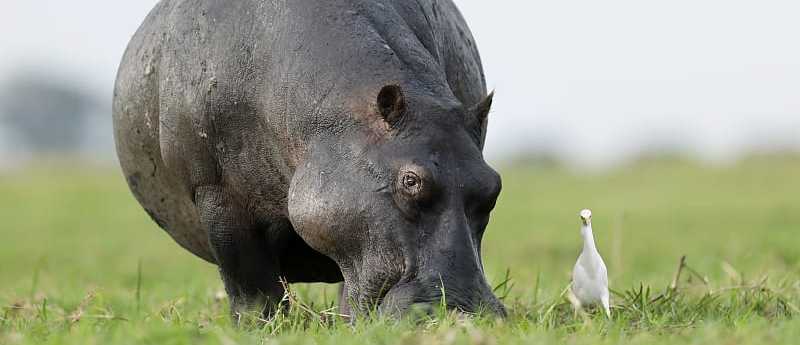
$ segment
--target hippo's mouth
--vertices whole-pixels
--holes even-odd
[[[441,309],[453,310],[466,315],[471,315],[487,313],[503,316],[507,315],[505,308],[493,294],[468,294],[466,289],[442,289],[440,285],[431,288],[421,289],[418,283],[400,283],[387,291],[380,299],[378,305],[379,314],[394,316],[416,314],[430,315]]]

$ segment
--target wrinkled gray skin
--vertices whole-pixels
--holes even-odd
[[[439,303],[443,284],[448,306],[469,312],[482,309],[504,314],[504,309],[487,285],[480,256],[481,238],[501,187],[499,175],[484,162],[482,149],[491,97],[487,95],[479,54],[465,22],[451,0],[314,1],[310,0],[161,0],[131,41],[119,70],[114,96],[114,126],[119,159],[132,192],[151,217],[183,247],[219,267],[234,313],[261,308],[268,315],[275,311],[284,291],[279,278],[292,282],[343,282],[343,312],[357,313],[375,307],[389,314],[401,313],[418,304]]]

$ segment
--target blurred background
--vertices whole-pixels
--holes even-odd
[[[789,0],[742,1],[714,0],[645,3],[633,0],[587,1],[533,1],[498,3],[484,1],[456,0],[473,31],[481,51],[489,87],[498,90],[486,148],[489,159],[496,162],[518,159],[548,159],[579,168],[606,169],[636,158],[658,154],[678,155],[716,164],[726,164],[753,153],[800,151],[800,45],[795,43],[800,27],[800,2]],[[110,124],[110,100],[116,69],[130,37],[156,1],[151,0],[116,2],[85,0],[76,3],[51,0],[9,1],[0,17],[0,164],[8,166],[41,154],[78,152],[90,159],[113,163],[114,158]]]
[[[484,243],[487,272],[492,283],[501,282],[508,268],[518,283],[515,296],[538,296],[540,289],[555,297],[566,283],[580,247],[577,212],[584,207],[594,208],[598,242],[611,271],[612,287],[624,289],[641,281],[662,286],[670,280],[679,255],[689,254],[691,264],[719,285],[770,275],[775,281],[792,278],[794,296],[800,296],[800,239],[796,236],[800,228],[800,109],[800,2],[794,0],[552,1],[512,1],[456,0],[471,28],[480,49],[489,87],[497,91],[486,144],[487,157],[504,177],[504,188]],[[6,1],[0,14],[0,220],[0,282],[0,305],[41,293],[77,304],[92,285],[105,289],[116,309],[124,311],[137,283],[137,265],[143,268],[146,307],[189,296],[190,301],[210,301],[222,287],[214,269],[179,248],[146,215],[129,193],[115,160],[110,111],[115,72],[129,40],[156,0]]]

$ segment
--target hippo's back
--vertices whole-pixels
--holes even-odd
[[[285,218],[288,186],[305,144],[314,135],[334,135],[343,122],[356,120],[346,117],[353,104],[371,104],[375,98],[372,92],[389,82],[405,83],[411,80],[426,87],[432,96],[454,98],[468,107],[480,102],[486,91],[478,53],[467,27],[451,0],[301,1],[271,0],[162,0],[151,12],[129,44],[118,72],[113,105],[115,138],[119,160],[130,188],[147,213],[183,247],[211,263],[214,259],[194,201],[194,188],[206,184],[224,184],[240,196],[249,210]]]

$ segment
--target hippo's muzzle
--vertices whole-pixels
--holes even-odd
[[[442,289],[443,280],[437,279],[427,279],[422,282],[416,282],[402,283],[390,289],[383,299],[379,307],[379,313],[386,315],[400,315],[413,314],[419,312],[430,314],[442,306],[468,314],[492,314],[502,317],[506,317],[506,311],[504,306],[495,296],[485,283],[476,285],[462,282],[453,282],[451,288],[445,283]]]

